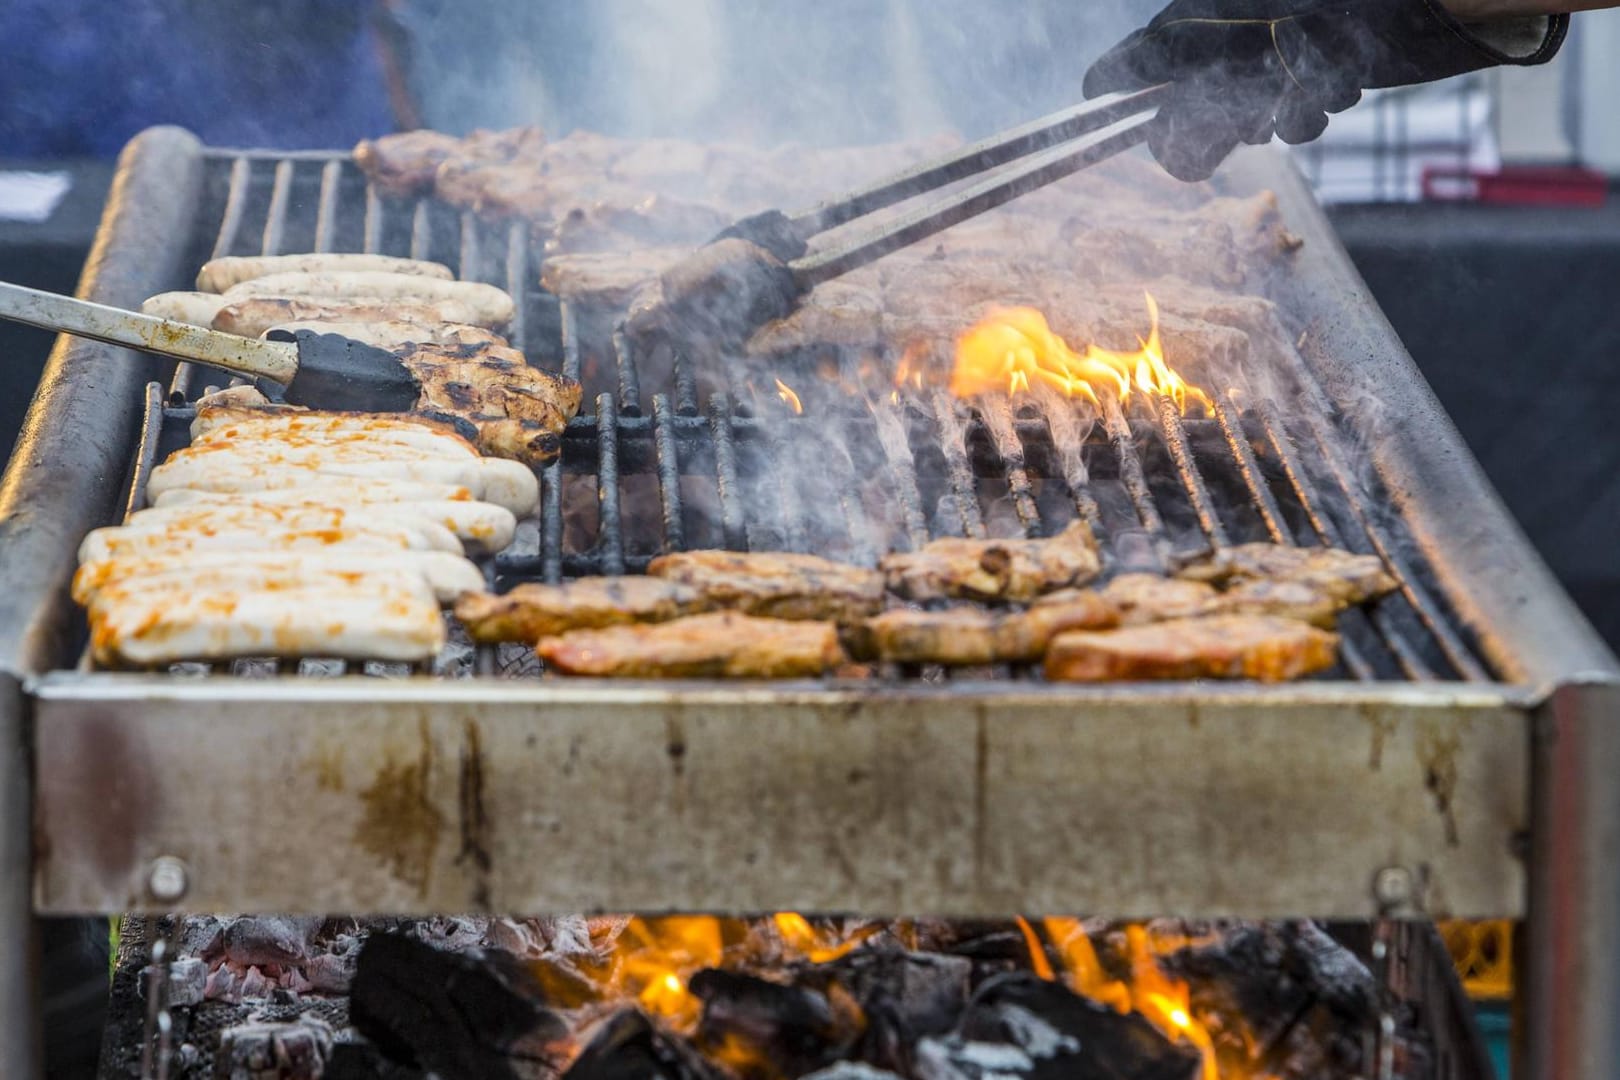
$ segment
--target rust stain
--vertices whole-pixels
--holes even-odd
[[[389,753],[372,783],[359,794],[364,810],[354,839],[361,848],[383,861],[393,875],[425,896],[431,882],[434,861],[445,821],[429,795],[436,755],[425,718],[419,722],[419,744],[414,759],[400,762]]]
[[[1364,708],[1360,711],[1370,727],[1370,745],[1369,768],[1374,771],[1381,770],[1384,752],[1389,738],[1397,733],[1398,725],[1393,719],[1378,715],[1372,710]]]
[[[345,786],[344,775],[344,750],[343,743],[322,738],[317,743],[311,755],[309,765],[315,776],[318,789],[333,792],[342,792]]]
[[[492,863],[490,836],[490,825],[485,802],[485,766],[481,743],[481,730],[476,720],[464,720],[463,741],[460,753],[458,795],[460,846],[457,864],[470,867],[473,879],[472,895],[475,906],[480,910],[488,911],[492,904],[490,878]]]
[[[1454,801],[1458,783],[1458,759],[1461,748],[1461,737],[1456,733],[1448,730],[1428,729],[1422,733],[1418,749],[1418,762],[1423,772],[1425,788],[1430,792],[1444,824],[1447,845],[1453,847],[1460,847],[1460,833],[1455,814]]]

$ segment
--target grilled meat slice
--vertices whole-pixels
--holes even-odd
[[[1182,580],[1150,574],[1133,573],[1121,575],[1108,582],[1102,589],[1103,596],[1119,608],[1124,625],[1137,625],[1206,614],[1220,596],[1212,586],[1203,582]]]
[[[647,196],[641,188],[615,188],[584,207],[561,192],[553,192],[549,209],[556,222],[544,249],[551,254],[618,251],[624,252],[680,246],[684,250],[710,240],[730,223],[731,215],[711,204],[657,195]]]
[[[752,335],[746,347],[750,356],[773,357],[819,346],[850,348],[877,347],[883,343],[882,302],[875,289],[845,280],[825,283],[817,287],[794,312],[763,326]]]
[[[950,666],[1032,662],[1041,658],[1053,636],[1068,630],[1109,628],[1118,624],[1120,612],[1097,592],[1089,590],[1068,590],[1027,611],[997,613],[978,608],[955,608],[937,611],[891,610],[866,621],[853,636],[863,657],[899,663],[932,663]]]
[[[545,638],[580,629],[593,629],[625,624],[662,622],[709,610],[713,604],[697,590],[673,582],[638,576],[582,578],[555,585],[521,584],[505,595],[474,592],[461,596],[454,611],[476,643],[519,641],[533,644]]]
[[[932,541],[917,552],[887,555],[880,564],[891,590],[916,602],[950,598],[1028,602],[1041,594],[1092,581],[1100,571],[1101,560],[1095,539],[1087,523],[1077,520],[1056,537],[1045,539],[974,540],[951,538]]]
[[[850,624],[880,611],[883,601],[883,576],[878,572],[810,555],[772,552],[752,553],[706,550],[664,555],[651,560],[647,574],[694,588],[716,606],[728,608],[754,615],[793,620],[829,620]]]
[[[1055,636],[1047,649],[1044,674],[1050,680],[1087,682],[1211,678],[1250,679],[1265,682],[1287,681],[1331,667],[1335,660],[1339,636],[1291,619],[1251,615],[1222,615],[1168,620],[1154,624],[1099,631],[1073,631]]]
[[[627,306],[638,290],[656,282],[665,269],[690,253],[686,248],[645,248],[626,252],[582,252],[549,256],[543,263],[540,280],[540,285],[563,300],[620,308]]]
[[[466,418],[478,429],[478,447],[483,453],[536,465],[553,459],[560,450],[562,432],[579,407],[582,391],[578,382],[528,365],[522,353],[514,349],[485,345],[447,346],[421,345],[399,354],[404,365],[422,384],[417,408],[427,411],[442,411]]]
[[[1337,549],[1321,547],[1293,547],[1268,543],[1250,543],[1220,550],[1181,569],[1177,576],[1187,579],[1222,584],[1260,580],[1289,581],[1311,586],[1347,605],[1362,603],[1394,591],[1398,586],[1377,556],[1355,554]]]
[[[384,136],[378,139],[361,141],[353,151],[356,164],[379,190],[396,196],[407,197],[423,193],[431,189],[439,166],[461,150],[462,140],[450,135],[428,130],[417,130]]]
[[[659,624],[618,626],[594,630],[578,630],[541,641],[536,651],[553,669],[570,675],[654,678],[707,677],[746,678],[791,678],[823,675],[844,661],[834,623],[761,618],[732,612],[720,612],[690,616]]]
[[[1335,595],[1326,591],[1317,584],[1306,581],[1260,579],[1240,582],[1217,595],[1205,609],[1205,614],[1268,615],[1292,619],[1330,630],[1336,625],[1338,614],[1350,605],[1345,594]]]

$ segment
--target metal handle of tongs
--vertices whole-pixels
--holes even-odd
[[[1163,85],[1138,91],[1104,96],[977,142],[950,155],[831,199],[800,213],[766,223],[767,214],[738,224],[734,232],[747,236],[751,222],[760,222],[776,241],[777,255],[788,258],[800,287],[808,289],[1120,153],[1141,143],[1169,88]],[[927,193],[978,176],[983,179],[822,251],[804,256],[804,246],[816,235]],[[1023,160],[1014,168],[1001,167]]]

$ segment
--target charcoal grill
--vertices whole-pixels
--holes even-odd
[[[895,415],[873,410],[844,458],[818,439],[815,422],[772,417],[773,399],[736,366],[677,357],[656,371],[612,336],[601,313],[569,308],[540,293],[525,229],[492,227],[429,202],[400,206],[370,192],[344,155],[217,151],[174,129],[152,129],[127,148],[80,294],[123,306],[173,287],[210,255],[306,250],[373,250],[437,258],[523,298],[513,338],[533,360],[585,379],[589,407],[567,430],[562,461],[547,469],[533,542],[490,568],[497,582],[640,569],[657,550],[709,544],[873,554],[867,509],[846,494],[855,478],[877,474],[895,493],[901,542],[1010,527],[1041,535],[1077,514],[1093,519],[1116,557],[1175,554],[1248,538],[1331,543],[1381,554],[1401,576],[1401,594],[1347,623],[1343,666],[1329,679],[1286,686],[1054,687],[1012,670],[945,678],[910,670],[847,683],[646,685],[493,677],[523,666],[492,652],[452,666],[466,679],[319,663],[132,675],[76,670],[83,626],[64,593],[78,537],[118,516],[156,455],[180,436],[201,377],[186,367],[144,396],[137,367],[97,343],[59,342],[0,490],[0,652],[6,662],[5,889],[0,918],[20,935],[31,912],[135,911],[798,910],[971,914],[1089,910],[1118,916],[1527,917],[1530,1076],[1600,1075],[1620,1066],[1611,1023],[1619,882],[1606,846],[1620,812],[1606,785],[1620,761],[1620,672],[1514,526],[1353,271],[1308,191],[1281,158],[1259,151],[1237,162],[1225,181],[1235,194],[1271,188],[1305,244],[1277,298],[1302,335],[1275,359],[1289,398],[1225,400],[1212,421],[1116,415],[1082,448],[1035,415],[964,412],[942,397]],[[572,544],[563,529],[565,489],[594,482],[598,512]],[[0,1014],[22,1031],[30,1013],[26,979],[0,980]],[[824,484],[800,489],[779,466],[794,459],[827,462]],[[27,1075],[35,1062],[21,1043],[5,1074]],[[832,532],[806,499],[837,500]],[[1090,478],[1064,472],[1077,449],[1089,456]]]

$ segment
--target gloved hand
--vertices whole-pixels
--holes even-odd
[[[1175,0],[1144,28],[1136,31],[1098,60],[1084,78],[1086,97],[1171,83],[1173,87],[1148,137],[1151,150],[1167,171],[1184,180],[1204,180],[1239,143],[1265,143],[1275,134],[1291,144],[1310,141],[1326,130],[1328,116],[1356,104],[1363,90],[1427,82],[1502,64],[1539,64],[1555,55],[1567,31],[1568,16],[1528,16],[1465,24],[1448,13],[1437,0]]]

